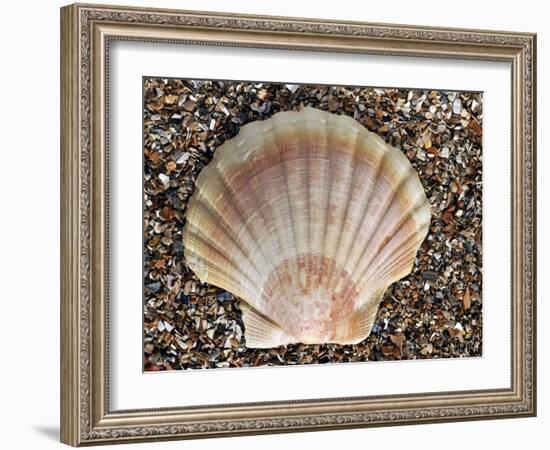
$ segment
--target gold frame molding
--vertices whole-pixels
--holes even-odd
[[[170,439],[321,430],[328,429],[532,416],[536,415],[536,360],[535,309],[536,287],[535,135],[536,35],[527,33],[441,28],[219,13],[75,4],[61,8],[61,441],[74,446]],[[108,117],[107,100],[109,43],[114,40],[129,40],[336,52],[501,61],[511,63],[512,73],[512,324],[511,387],[506,389],[299,401],[122,411],[110,411],[108,389],[108,335],[107,328],[108,244],[107,149]]]

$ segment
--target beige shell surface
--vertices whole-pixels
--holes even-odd
[[[268,348],[291,343],[358,343],[368,336],[377,313],[380,299],[389,285],[410,273],[418,250],[427,233],[430,220],[430,209],[418,175],[405,156],[350,117],[332,114],[311,108],[305,108],[299,112],[281,112],[264,121],[257,121],[243,126],[237,136],[218,147],[212,161],[198,176],[195,189],[187,208],[183,237],[185,260],[202,282],[207,282],[231,292],[241,299],[246,345],[253,348]]]

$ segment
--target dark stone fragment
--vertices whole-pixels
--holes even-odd
[[[182,253],[183,255],[183,249],[184,249],[182,240],[180,239],[174,239],[173,248],[174,252],[179,256],[181,256]]]
[[[372,330],[371,332],[375,334],[380,334],[380,333],[382,329],[378,324],[374,324],[372,328]]]
[[[189,302],[189,296],[184,294],[183,290],[180,290],[175,299],[185,304],[188,304]]]
[[[430,281],[437,281],[438,277],[438,273],[437,272],[429,271],[424,271],[423,274],[424,279]]]
[[[222,292],[218,292],[216,295],[217,300],[222,301],[232,301],[233,299],[233,295],[225,291],[220,291]]]

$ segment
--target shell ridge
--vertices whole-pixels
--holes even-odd
[[[381,216],[377,222],[375,227],[370,230],[369,236],[363,250],[362,254],[357,263],[359,269],[360,279],[368,270],[370,265],[377,257],[377,251],[369,252],[367,250],[368,248],[381,231],[385,220],[391,210],[391,205],[395,202],[398,195],[411,179],[411,176],[417,175],[411,165],[410,167],[402,176],[402,177],[392,191],[389,197],[389,201],[386,201],[382,207],[381,211],[383,211]]]
[[[360,235],[366,224],[369,219],[372,202],[372,197],[376,189],[377,181],[380,177],[380,174],[388,156],[388,152],[384,152],[378,163],[368,194],[366,195],[365,210],[363,217],[358,224],[354,234],[356,236]],[[348,253],[344,261],[350,261],[346,265],[351,268],[355,268],[358,262],[366,248],[366,245],[350,246]],[[357,280],[354,275],[354,280]]]
[[[231,186],[228,180],[219,169],[220,165],[217,165],[218,171],[221,175],[222,181],[227,192],[230,193],[240,207],[240,215],[246,228],[249,230],[249,234],[253,237],[252,241],[256,244],[256,249],[262,257],[264,262],[261,267],[268,270],[268,274],[258,268],[258,276],[259,283],[263,283],[263,280],[269,275],[269,267],[271,267],[271,262],[258,243],[260,241],[252,227],[249,227],[250,219],[245,221],[242,213],[245,208],[241,204],[238,197]],[[266,142],[265,137],[269,132],[275,130],[269,122],[263,121],[261,122],[253,122],[246,125],[246,132],[248,137],[254,136],[255,144],[260,148]],[[249,166],[254,157],[254,153],[258,151],[249,151],[246,155],[239,163]],[[260,295],[253,303],[257,309],[264,310]],[[252,213],[258,213],[261,217],[266,230],[268,229],[262,214],[263,209],[260,207]],[[245,141],[241,136],[241,140],[235,142],[239,148],[245,147]],[[275,250],[271,239],[261,241],[262,245],[267,244]],[[279,250],[282,250],[281,239],[277,234],[277,241],[279,246]],[[251,196],[256,200],[258,199],[256,191],[251,190],[253,195]],[[228,145],[224,150],[229,150]],[[237,154],[239,152],[232,152]],[[271,253],[276,254],[276,252]]]
[[[347,344],[356,344],[364,340],[370,333],[378,312],[378,307],[380,300],[380,296],[373,296],[374,300],[364,304],[359,308],[353,311],[344,322],[345,328],[340,332],[342,333],[340,340]]]
[[[257,145],[266,144],[265,136],[269,135],[270,131],[272,131],[271,135],[275,135],[273,126],[265,121],[260,122],[254,122],[246,125],[248,134],[252,136],[255,132],[259,137],[254,137],[259,140]],[[263,266],[268,272],[259,271],[258,283],[263,284],[264,280],[268,277],[272,266],[272,261],[261,251],[259,244],[257,246],[262,255],[265,263]],[[261,285],[259,291],[260,295],[254,300],[248,299],[260,311],[264,311],[266,305],[263,304],[261,296],[262,290]],[[250,166],[254,156],[249,154],[248,157],[243,159],[242,163]],[[284,253],[279,233],[275,233],[280,252],[278,253]],[[228,185],[228,180],[223,177],[223,182],[228,191],[232,193],[233,197],[238,197]],[[264,210],[260,206],[257,211],[261,217],[266,230],[269,230],[262,214]],[[270,239],[261,240],[262,245],[268,244],[275,250]],[[253,198],[258,201],[258,194],[255,189],[251,189]],[[276,274],[282,286],[286,287],[280,278],[280,274]],[[255,237],[254,241],[257,243],[261,241]],[[257,177],[262,173],[256,172]],[[270,185],[268,189],[273,189]],[[286,294],[289,294],[288,289]]]
[[[324,197],[326,193],[323,189],[324,170],[331,165],[326,165],[327,157],[326,145],[319,145],[320,137],[326,138],[326,127],[322,128],[321,125],[323,123],[313,109],[309,108],[303,108],[310,114],[303,122],[308,140],[312,133],[315,138],[316,150],[320,153],[314,158],[307,158],[308,189],[307,190],[309,207],[308,216],[308,247],[307,251],[310,256],[306,259],[306,271],[311,274],[318,274],[321,269],[318,256],[321,250],[322,235],[316,231],[311,224],[315,221],[318,223],[326,218],[326,214],[323,214],[322,210],[328,202],[328,194],[326,203]],[[316,175],[311,178],[309,173],[315,171]]]
[[[346,229],[346,225],[350,211],[350,204],[352,197],[353,188],[357,178],[358,170],[352,170],[352,175],[348,179],[346,184],[348,193],[344,210],[343,219],[341,222],[342,231]],[[359,130],[354,129],[355,134],[354,137],[353,150],[350,159],[350,166],[353,166],[357,156],[358,148],[357,144],[359,136]],[[334,260],[338,267],[344,267],[340,263],[341,260],[338,257],[340,253],[342,237],[345,233],[339,233],[335,249],[336,249],[336,253],[334,256]],[[335,269],[336,266],[332,266],[330,275],[329,276],[329,287],[333,280]]]
[[[274,128],[274,132],[272,133],[277,151],[278,156],[284,181],[284,187],[285,201],[283,201],[286,210],[289,215],[291,222],[290,230],[292,235],[292,245],[294,249],[298,249],[296,227],[292,209],[287,177],[286,176],[287,164],[284,159],[283,150],[279,133],[283,134],[283,130],[288,131],[285,123],[281,124],[283,118],[279,118],[276,116],[272,117],[276,119],[280,126]],[[292,264],[294,267],[292,273],[298,273],[299,269],[296,259],[292,259]],[[281,311],[286,316],[290,313],[287,311]],[[287,124],[291,122],[288,120]],[[287,258],[289,255],[285,255]]]
[[[382,214],[376,222],[375,226],[370,228],[368,231],[368,237],[361,250],[359,253],[359,257],[354,266],[360,270],[354,273],[364,274],[365,264],[367,265],[371,262],[372,258],[368,251],[367,251],[372,242],[374,237],[378,234],[380,228],[390,209],[390,205],[392,205],[398,193],[408,180],[408,176],[403,176],[392,190],[389,199],[379,206],[376,212],[382,212]],[[365,213],[365,217],[369,216]],[[390,154],[388,152],[384,154]]]
[[[380,262],[374,267],[375,271],[369,275],[369,270],[365,270],[361,277],[366,282],[371,280],[391,267],[393,268],[398,262],[400,258],[395,258],[396,252],[401,249],[405,249],[403,253],[406,253],[409,247],[404,247],[396,246],[386,257],[387,261],[386,265],[380,265]],[[426,235],[428,230],[425,226],[429,226],[429,222],[419,224],[415,222],[415,228],[406,238],[402,237],[402,241],[408,242],[406,243],[410,245],[410,248],[414,248],[418,243],[423,241]],[[420,202],[413,211],[418,211],[425,207],[424,202]],[[374,258],[373,263],[377,261],[380,258]],[[407,219],[405,219],[400,226],[403,226]],[[395,260],[395,264],[391,263],[391,260]],[[395,233],[399,232],[400,228],[398,228]],[[397,278],[393,282],[401,278]],[[370,270],[370,267],[366,268]],[[412,239],[414,237],[417,239]]]
[[[211,274],[209,277],[208,283],[215,286],[221,287],[222,285],[226,287],[222,289],[233,294],[238,297],[250,295],[251,291],[249,288],[245,288],[240,285],[236,284],[228,275],[226,275],[218,264],[213,264],[209,266],[211,270]]]
[[[311,226],[313,213],[315,202],[315,196],[312,190],[314,187],[312,182],[313,180],[310,175],[313,165],[314,158],[308,158],[305,149],[307,145],[307,141],[303,142],[309,137],[307,132],[300,137],[302,141],[300,147],[304,149],[305,171],[305,182],[307,198],[305,205],[307,209],[305,213],[306,219],[301,225],[306,228],[305,233],[307,236],[305,240],[306,244],[304,251],[304,258],[305,272],[308,274],[316,273],[318,269],[314,256],[318,250],[314,246],[313,237],[313,227]],[[303,116],[302,123],[302,128],[307,129],[311,125],[318,133],[320,121],[315,109],[306,107],[302,110],[309,116]],[[319,162],[319,167],[323,164]]]
[[[208,243],[212,248],[211,252],[216,254],[218,261],[223,261],[223,265],[220,264],[213,261],[208,261],[206,262],[208,269],[208,281],[209,283],[212,276],[225,279],[225,275],[227,272],[226,268],[230,267],[242,274],[243,277],[248,281],[250,286],[254,286],[259,292],[260,288],[249,275],[238,266],[236,264],[219,245],[215,245],[210,242],[205,240],[202,235],[196,234],[191,238],[189,239],[191,243],[199,243],[199,247],[203,247],[205,243]],[[188,259],[190,254],[202,259],[202,255],[193,250],[186,250],[186,257]],[[235,283],[228,281],[233,287]],[[224,286],[218,286],[228,290],[230,290]],[[194,272],[196,268],[191,267]]]
[[[337,241],[334,235],[336,233],[338,237],[340,236],[341,216],[345,213],[343,207],[342,203],[338,197],[342,190],[342,188],[336,190],[331,187],[338,185],[342,183],[330,182],[331,188],[329,194],[328,217],[327,228],[327,232],[323,254],[336,263],[337,245]],[[327,124],[327,135],[328,141],[327,145],[331,158],[331,164],[334,170],[331,170],[331,174],[334,173],[336,178],[341,159],[343,160],[346,152],[337,150],[341,143],[335,134],[333,128],[333,120]],[[332,278],[334,266],[331,267],[326,275],[326,286],[329,290],[332,286]],[[348,170],[345,170],[346,181],[349,179]]]
[[[273,254],[277,254],[274,248],[278,246],[279,254],[283,254],[283,249],[279,234],[276,232],[272,233],[268,226],[269,218],[265,216],[266,212],[264,208],[260,207],[258,209],[258,214],[267,233],[270,238],[263,241],[264,242],[270,242],[271,246],[274,250]],[[267,199],[263,195],[263,191],[261,188],[261,183],[256,184],[256,182],[251,182],[251,188],[256,199],[261,202],[257,204],[262,204],[267,203]],[[275,275],[282,286],[286,287],[278,273]],[[257,298],[256,308],[261,309],[261,299]],[[264,281],[269,276],[269,272],[264,275]],[[271,261],[269,261],[266,267],[272,267]],[[277,242],[271,242],[273,238]],[[271,218],[271,222],[273,222],[273,218]]]
[[[389,272],[386,277],[381,279],[384,280],[391,277],[392,283],[403,277],[398,277],[397,273],[391,276],[391,269],[399,268],[404,264],[403,260],[405,255],[414,250],[423,239],[420,239],[414,231],[408,235],[408,239],[403,239],[405,243],[392,249],[385,257],[386,262],[377,264],[363,275],[363,280],[361,284],[364,289],[368,282],[376,279],[379,275],[385,271]],[[413,258],[409,272],[412,270],[412,265],[415,263]]]
[[[310,167],[311,167],[310,160],[307,156],[304,157],[305,163],[305,175],[307,190],[306,189],[307,197],[305,202],[306,210],[305,215],[306,219],[303,225],[306,228],[305,233],[307,236],[305,240],[306,246],[305,250],[307,255],[309,255],[313,252],[312,245],[312,239],[311,224],[312,220],[311,211],[312,194],[311,190]],[[312,263],[311,258],[307,257],[305,259],[305,270],[309,275],[312,271]],[[305,120],[303,125],[305,129]],[[302,141],[305,139],[302,135]],[[302,142],[302,146],[306,146]]]
[[[323,215],[323,228],[322,237],[323,235],[321,253],[323,255],[327,255],[326,245],[328,240],[327,237],[327,233],[329,224],[330,206],[330,201],[332,194],[332,183],[329,183],[329,187],[328,192],[326,198],[325,208],[326,214]],[[328,166],[328,180],[333,180],[333,175],[334,165],[333,152],[330,151],[329,146],[329,139],[328,132],[325,132],[323,136],[325,145],[328,150],[326,155],[329,161]],[[321,286],[326,289],[328,286],[328,279],[327,274],[321,274],[322,279]],[[326,126],[325,130],[329,128]]]
[[[286,198],[286,206],[289,213],[291,219],[292,225],[293,248],[298,249],[297,236],[294,214],[289,190],[287,173],[288,167],[288,163],[285,159],[283,153],[283,147],[281,144],[281,137],[279,134],[279,130],[280,129],[276,128],[273,134],[276,145],[278,151],[279,159],[281,163],[281,167],[283,175]],[[291,121],[287,121],[286,127],[291,128]],[[284,130],[288,133],[289,133],[289,130]],[[282,128],[280,132],[282,135]]]
[[[389,234],[391,238],[385,245],[386,247],[399,236],[401,241],[409,242],[413,236],[421,236],[420,241],[424,240],[427,233],[426,225],[430,223],[418,223],[415,218],[415,214],[420,211],[426,206],[425,201],[421,199],[418,201],[417,205],[412,208],[409,214],[403,215],[403,216],[398,223],[398,225],[393,228]],[[401,236],[400,233],[409,220],[413,221],[415,225],[414,229],[405,237]],[[372,265],[380,259],[377,253],[371,262]],[[395,249],[393,249],[389,256],[392,256]],[[378,269],[380,265],[377,265],[373,268]],[[372,275],[379,275],[375,271]]]
[[[241,310],[247,310],[247,312],[252,312],[257,317],[260,322],[268,324],[273,327],[280,329],[284,331],[282,326],[275,320],[269,317],[261,312],[245,301],[241,301],[239,305]],[[256,325],[258,324],[253,324]]]
[[[247,347],[252,348],[271,348],[291,343],[297,340],[290,336],[283,328],[266,316],[243,301],[239,306],[241,310],[245,329],[245,342]]]
[[[255,274],[261,277],[261,273],[257,266],[249,256],[249,254],[252,250],[244,246],[238,236],[235,232],[233,227],[230,226],[225,219],[209,202],[203,201],[199,193],[197,200],[199,200],[201,214],[207,223],[212,223],[220,232],[220,234],[225,235],[231,243],[234,251],[238,253],[239,260],[248,261],[251,269],[257,273]],[[189,232],[194,231],[194,236],[201,236],[201,241],[204,243],[208,242],[202,238],[203,233],[203,229],[195,224],[195,220],[200,220],[192,216],[191,215],[189,223]],[[216,239],[210,244],[214,248],[218,248],[221,239]],[[220,251],[220,255],[225,255],[227,252]],[[209,216],[212,220],[206,221]]]
[[[193,198],[188,207],[199,214],[188,214],[186,227],[184,229],[184,242],[194,241],[199,241],[201,246],[206,247],[210,246],[215,251],[218,258],[223,261],[226,266],[233,267],[241,273],[249,282],[253,281],[251,277],[255,271],[257,276],[259,273],[258,269],[243,250],[244,248],[240,243],[238,236],[234,233],[234,229],[207,199],[199,188]],[[204,236],[204,231],[203,227],[198,227],[196,223],[203,222],[211,224],[218,229],[220,234],[226,237],[231,244],[234,250],[240,254],[231,256],[220,245],[221,239],[212,240],[208,240]],[[212,273],[222,273],[226,272],[216,265],[216,271],[208,270],[209,274],[206,276],[200,276],[202,282],[210,277]],[[245,268],[247,273],[244,273],[243,268],[239,268],[234,261],[237,255],[237,260],[249,262]],[[190,262],[190,267],[198,274],[202,271],[196,267]],[[184,254],[189,255],[189,247],[187,244],[184,249]],[[213,262],[210,259],[206,264],[212,266]],[[195,255],[203,260],[203,257],[195,252]],[[250,252],[251,248],[246,248]],[[205,189],[208,187],[201,186]],[[257,288],[257,281],[255,285]]]
[[[396,248],[391,254],[392,258],[388,258],[389,262],[384,265],[381,265],[376,268],[376,272],[362,283],[363,286],[367,286],[369,281],[374,279],[379,274],[385,272],[390,272],[385,276],[378,281],[377,285],[388,285],[400,279],[406,275],[400,275],[401,272],[405,272],[409,273],[414,265],[414,258],[405,266],[403,261],[406,255],[410,254],[413,258],[416,252],[415,249],[418,245],[418,239],[410,240],[403,246]],[[394,269],[402,267],[404,268],[398,272]],[[395,271],[395,275],[389,275]],[[387,280],[391,280],[388,284]]]
[[[284,179],[283,162],[274,127],[265,121],[258,123],[258,128],[261,132],[262,140],[263,144],[272,147],[271,152],[279,159],[273,166],[277,171],[279,177]],[[283,245],[283,241],[280,235],[281,229],[286,229],[285,224],[280,214],[275,214],[273,217],[275,225],[275,235],[280,248],[279,256],[285,258],[286,251]],[[270,198],[265,200],[270,202],[278,191],[276,182],[277,177],[271,177],[276,180],[270,183],[270,177],[265,177],[258,173],[260,180],[267,180],[268,184],[262,187],[260,182],[258,186],[263,193],[264,190],[270,192]],[[256,300],[248,299],[248,302],[253,303],[256,309],[267,315],[273,306],[264,303],[263,293],[264,287],[261,288],[260,294]],[[263,275],[261,282],[263,286],[267,278],[273,271],[274,260],[269,260],[265,267],[269,272]],[[277,273],[275,275],[279,281],[285,295],[290,295],[290,287],[281,278],[281,274]],[[288,217],[290,213],[288,202],[288,194],[285,183],[285,189],[280,189],[285,196],[287,202],[283,202]],[[265,136],[270,136],[272,140],[267,140]],[[271,232],[268,236],[273,239]],[[293,248],[297,247],[294,243]]]
[[[292,226],[290,231],[292,236],[292,248],[297,249],[296,237],[296,233],[294,225],[295,222],[293,217],[288,189],[288,182],[286,172],[287,165],[284,160],[282,152],[279,133],[279,129],[265,122],[262,122],[263,130],[264,142],[267,142],[265,136],[272,136],[272,144],[274,148],[273,153],[277,156],[278,160],[274,167],[278,167],[282,179],[284,179],[284,189],[280,189],[285,198],[283,202],[287,217],[291,217]],[[284,238],[288,238],[288,236],[280,237],[280,230],[285,229],[284,222],[276,214],[275,218],[282,227],[277,226],[275,234],[280,245],[281,249],[281,255],[283,259],[287,258],[285,248],[282,243]],[[275,271],[275,275],[280,282],[285,295],[291,297],[290,287],[289,283],[282,282],[281,274]],[[290,123],[289,117],[291,110],[288,114],[284,114],[283,117],[277,118],[280,123]],[[278,192],[278,188],[272,183],[268,185],[271,194]],[[274,270],[274,264],[270,264],[270,272],[265,275],[264,283]],[[265,306],[261,301],[259,311],[266,313],[268,311],[264,309],[269,306]],[[298,268],[296,264],[294,270],[295,274]],[[289,313],[286,311],[282,311],[283,315]]]
[[[251,242],[254,247],[254,255],[260,255],[264,263],[261,267],[265,267],[269,265],[269,259],[264,252],[258,242],[260,241],[253,228],[250,224],[250,215],[247,220],[245,217],[246,211],[245,206],[239,201],[239,196],[230,185],[229,181],[224,174],[218,171],[222,185],[225,189],[235,201],[234,204],[236,205],[235,209],[241,221],[244,225],[241,232],[237,233],[232,230],[236,237],[237,241],[245,244],[245,237],[247,233],[253,239],[246,239],[246,241]],[[264,276],[263,271],[258,267],[257,263],[253,257],[249,257],[249,258],[256,269],[260,279]],[[224,218],[220,216],[219,220],[226,222]],[[250,252],[248,256],[252,255],[252,248]]]
[[[354,237],[354,241],[350,240],[350,244],[347,249],[342,259],[344,268],[349,272],[353,274],[352,268],[355,269],[355,263],[351,264],[345,262],[349,261],[353,253],[358,248],[352,244],[357,242],[357,237],[365,225],[365,221],[368,220],[368,212],[372,196],[376,188],[376,181],[379,177],[379,173],[384,165],[387,154],[385,151],[380,158],[376,167],[373,180],[368,187],[368,191],[362,197],[360,205],[365,212],[362,219],[358,220],[354,228],[349,233]],[[370,133],[366,129],[366,133],[362,133],[362,137],[368,138]],[[355,276],[353,276],[354,282],[358,282]],[[361,253],[359,253],[357,258],[360,258]],[[361,298],[359,298],[359,302],[361,302]]]
[[[279,127],[271,125],[267,126],[264,122],[263,136],[271,136],[272,139],[273,153],[277,158],[277,163],[272,167],[277,167],[280,177],[284,182],[279,187],[284,199],[281,203],[285,210],[285,215],[291,218],[291,223],[290,232],[292,239],[292,248],[297,250],[297,241],[294,216],[292,211],[286,175],[287,165],[284,158],[280,135],[290,134],[289,130],[291,121],[289,117],[293,111],[278,117],[274,116],[277,120]],[[282,251],[281,256],[283,260],[289,257],[283,245],[284,240],[280,233],[287,229],[281,215],[275,215],[278,222],[281,226],[277,226],[275,234],[281,246]],[[283,282],[281,273],[275,271],[275,275],[279,281],[285,296],[291,296],[291,287],[289,283]],[[276,180],[268,185],[272,194],[279,191]],[[270,272],[266,275],[265,282],[268,276],[274,272],[274,264],[270,264]],[[284,315],[288,314],[288,311],[279,311],[276,307],[276,313]],[[298,267],[295,263],[293,273],[297,273]],[[267,132],[271,129],[271,133]]]
[[[285,174],[285,179],[288,195],[289,204],[292,216],[292,222],[294,227],[296,242],[296,249],[299,254],[307,254],[307,239],[305,238],[308,231],[309,225],[306,219],[306,214],[309,214],[308,205],[309,198],[304,201],[300,201],[299,196],[294,196],[294,189],[296,185],[301,186],[307,186],[308,180],[307,166],[308,158],[305,149],[304,137],[302,133],[298,133],[299,128],[297,120],[295,116],[290,123],[288,128],[288,135],[292,137],[293,142],[292,149],[292,161],[288,158],[284,160]]]
[[[257,129],[261,128],[262,122],[252,122],[241,126],[236,136],[226,141],[215,151],[211,163],[218,169],[231,170],[252,158],[254,154],[261,150],[261,145],[253,139],[256,139],[255,135],[263,136],[262,134],[253,132]],[[256,144],[256,148],[250,148],[250,142]],[[201,171],[197,179],[197,183],[203,172]]]

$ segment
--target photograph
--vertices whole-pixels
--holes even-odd
[[[415,88],[352,86],[143,76],[143,371],[208,369],[451,358],[471,358],[483,356],[482,176],[483,92]]]

